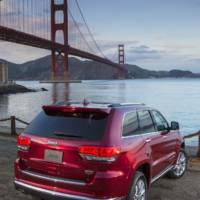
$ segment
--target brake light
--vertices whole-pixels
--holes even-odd
[[[18,149],[23,150],[29,150],[31,143],[31,139],[29,137],[25,136],[18,136],[17,143]]]
[[[81,156],[81,157],[87,160],[92,160],[101,161],[110,162],[115,161],[120,152],[120,149],[116,147],[105,147],[87,146],[81,146],[79,152]]]

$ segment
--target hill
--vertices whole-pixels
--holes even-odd
[[[92,61],[88,61],[82,60],[72,57],[71,56],[70,61],[69,73],[70,71],[70,78],[74,80],[86,80],[99,79],[97,80],[104,79],[118,79],[118,74],[117,70],[109,66]],[[21,64],[17,64],[8,62],[9,72],[9,79],[14,80],[42,80],[49,79],[50,75],[51,63],[51,56],[47,56],[42,58]],[[166,71],[153,71],[142,68],[136,65],[127,65],[123,66],[127,69],[126,79],[141,78],[168,78],[166,77],[175,78],[200,78],[200,74],[196,74],[189,71],[176,70]]]

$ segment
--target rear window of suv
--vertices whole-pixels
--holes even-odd
[[[26,133],[30,134],[44,137],[48,137],[68,139],[74,139],[97,140],[101,140],[105,131],[106,126],[107,122],[108,114],[104,113],[96,112],[77,112],[65,113],[57,111],[58,112],[46,112],[42,111],[31,123],[26,129],[25,132]]]

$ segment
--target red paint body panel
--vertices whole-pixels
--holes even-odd
[[[158,175],[169,166],[175,163],[183,141],[178,131],[171,131],[167,133],[157,132],[154,134],[139,135],[131,137],[122,137],[122,127],[125,113],[139,109],[148,109],[150,108],[137,106],[123,107],[102,109],[101,112],[105,112],[109,114],[105,131],[105,132],[101,141],[95,141],[76,139],[59,139],[55,138],[41,137],[24,133],[22,135],[31,139],[30,149],[26,151],[22,150],[18,150],[18,157],[15,163],[15,180],[34,186],[63,193],[77,195],[91,198],[106,199],[127,196],[136,170],[145,165],[149,166],[149,184],[152,178]],[[115,161],[110,162],[93,161],[86,160],[80,155],[79,150],[81,146],[113,147],[117,147],[121,150]],[[59,163],[46,161],[44,158],[46,149],[55,150],[63,153],[62,162]],[[61,180],[65,180],[69,181],[68,183],[56,182],[39,177],[35,177],[23,173],[25,172],[31,172],[46,177],[52,177]],[[95,111],[100,111],[99,109],[95,109]],[[53,145],[55,141],[56,145]]]

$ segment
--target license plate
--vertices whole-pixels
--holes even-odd
[[[63,159],[63,152],[52,150],[45,150],[44,159],[47,161],[52,162],[56,162],[61,163]]]

